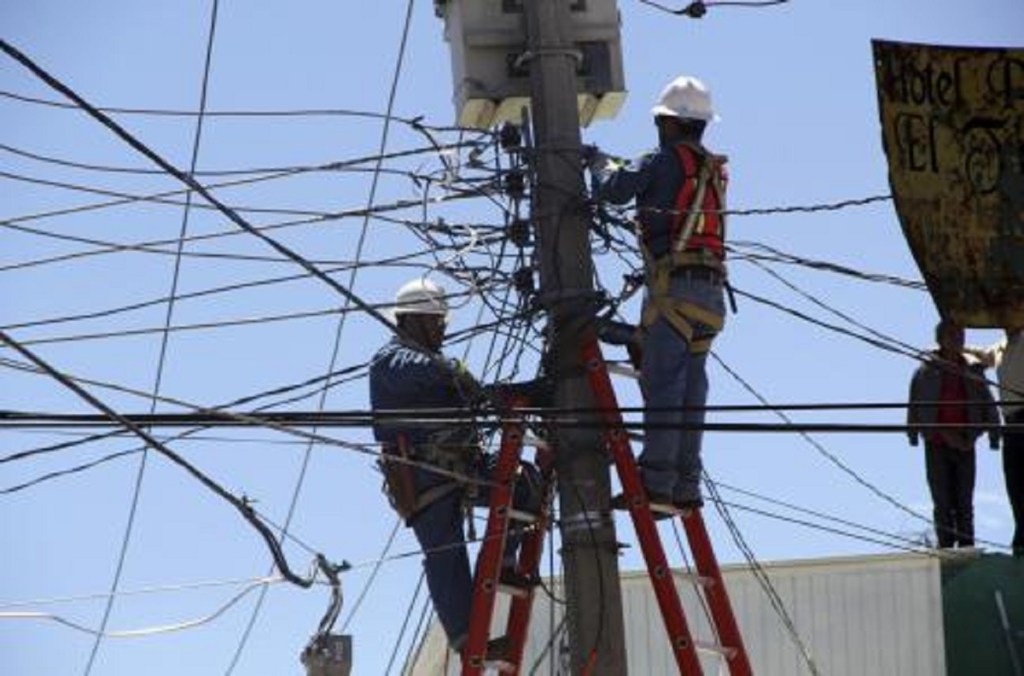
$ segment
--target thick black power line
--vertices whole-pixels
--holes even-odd
[[[194,413],[123,414],[138,425],[157,427],[207,426],[212,427],[248,427],[268,425],[343,427],[361,428],[381,421],[462,425],[477,422],[488,412],[479,410],[435,408],[388,410],[283,411],[267,413],[194,407]],[[624,429],[698,429],[731,432],[784,432],[801,431],[887,433],[920,430],[963,429],[960,423],[916,423],[912,425],[895,423],[795,422],[786,416],[784,424],[743,422],[665,423],[647,423],[627,420],[623,422]],[[4,410],[0,409],[0,428],[16,429],[41,428],[83,429],[116,426],[104,415]],[[768,412],[781,413],[786,410],[867,410],[906,409],[908,404],[894,403],[837,404],[788,406],[766,403],[762,405],[713,405],[691,410],[741,412]],[[517,410],[517,414],[539,417],[552,424],[573,428],[601,426],[586,420],[599,410],[593,409],[567,409],[532,407]],[[983,431],[1015,431],[1024,427],[1021,423],[979,423],[971,427]],[[489,413],[495,417],[485,424],[499,425],[518,418],[496,410]],[[625,407],[620,412],[649,412],[656,409]],[[932,402],[919,405],[939,407],[949,402]],[[727,365],[719,363],[731,373]]]
[[[252,507],[246,501],[236,497],[138,425],[121,415],[45,361],[20,344],[4,332],[0,330],[0,341],[16,351],[86,402],[136,435],[149,447],[157,451],[182,468],[207,488],[233,506],[259,533],[267,544],[282,575],[290,582],[302,587],[309,587],[312,583],[312,578],[304,579],[295,574],[291,569],[277,541],[265,524],[255,517]]]
[[[288,247],[251,225],[236,212],[220,201],[192,177],[178,169],[76,93],[66,85],[48,73],[28,57],[1,38],[0,49],[29,70],[51,87],[73,101],[83,110],[110,130],[128,144],[184,184],[199,194],[241,229],[255,236],[326,284],[394,333],[400,333],[398,327],[390,320],[369,306],[351,291],[332,279]]]

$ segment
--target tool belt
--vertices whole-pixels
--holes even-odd
[[[392,507],[407,523],[425,508],[454,491],[465,487],[468,482],[450,476],[469,477],[480,454],[478,447],[471,447],[464,444],[447,444],[425,443],[411,449],[404,436],[400,435],[396,443],[384,444],[378,464],[383,474],[382,490],[387,496]],[[417,491],[414,462],[435,467],[445,472],[444,481],[423,491]],[[430,471],[426,467],[420,471]]]
[[[713,340],[724,326],[724,317],[690,301],[672,297],[670,293],[671,278],[690,275],[700,279],[725,282],[726,274],[724,263],[714,254],[703,250],[674,252],[655,260],[645,248],[644,252],[646,281],[648,292],[642,312],[641,327],[646,330],[663,316],[676,332],[688,343],[690,352],[694,354],[703,354],[709,350]]]

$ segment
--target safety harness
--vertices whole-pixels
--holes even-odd
[[[461,488],[467,488],[467,501],[473,498],[472,492],[476,490],[476,485],[466,481],[452,478],[421,492],[417,491],[414,472],[414,464],[430,465],[444,471],[449,476],[472,476],[474,464],[480,457],[479,446],[470,446],[463,444],[446,443],[439,439],[411,447],[405,435],[400,433],[396,442],[382,445],[382,455],[378,461],[384,480],[382,488],[393,508],[407,523],[422,510],[452,492]]]
[[[640,246],[644,256],[647,293],[640,325],[646,330],[663,316],[678,334],[688,342],[691,353],[700,354],[708,351],[715,336],[724,326],[724,317],[688,301],[672,297],[670,293],[671,278],[678,274],[693,274],[720,275],[724,281],[725,196],[726,176],[724,168],[726,157],[714,155],[694,144],[680,143],[674,147],[684,178],[674,203],[669,252],[659,258],[653,256],[646,244],[646,229],[641,219]]]

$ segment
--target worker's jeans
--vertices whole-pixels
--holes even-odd
[[[410,524],[425,555],[424,566],[428,586],[435,610],[453,648],[459,651],[468,631],[473,582],[463,527],[464,515],[463,509],[465,490],[461,488],[451,492],[425,508],[411,520]],[[514,506],[519,509],[537,510],[535,488],[521,478],[516,483]],[[415,468],[417,489],[421,491],[451,479],[420,468]],[[521,537],[511,527],[506,539],[503,565],[513,565]],[[478,506],[486,506],[488,498],[486,487],[480,486],[474,504]]]
[[[939,442],[925,441],[926,471],[934,508],[933,515],[939,548],[974,547],[974,536],[973,496],[976,474],[976,458],[974,450],[963,450],[947,446]]]
[[[644,484],[648,492],[671,498],[676,502],[700,500],[700,492],[702,429],[684,429],[684,425],[700,425],[704,423],[708,386],[706,371],[706,354],[692,354],[686,341],[663,316],[643,332],[642,386],[646,405],[644,414],[645,432],[644,450],[639,459]],[[724,318],[724,295],[721,281],[712,281],[683,271],[670,279],[670,292],[673,298],[685,299]],[[713,335],[711,328],[694,322],[694,339]]]

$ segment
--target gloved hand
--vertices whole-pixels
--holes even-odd
[[[640,335],[638,328],[631,324],[610,319],[604,319],[598,325],[598,337],[601,342],[612,345],[629,345],[639,341]]]
[[[515,399],[526,399],[525,405],[532,408],[541,408],[553,405],[554,397],[554,384],[552,380],[544,377],[516,383],[507,383],[487,385],[483,388],[491,401],[507,406]]]

